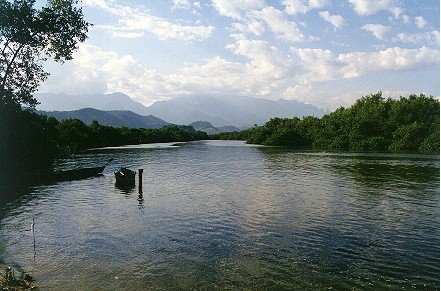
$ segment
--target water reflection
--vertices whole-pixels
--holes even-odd
[[[115,188],[117,188],[121,194],[129,195],[135,192],[135,185],[121,185],[120,183],[116,183],[115,181]]]
[[[275,148],[248,147],[241,142],[194,142],[181,147],[159,148],[108,149],[86,154],[81,158],[92,163],[96,153],[101,158],[113,155],[116,162],[107,169],[103,177],[36,187],[13,202],[0,206],[0,260],[17,263],[31,270],[44,289],[100,289],[104,281],[108,289],[212,289],[216,288],[231,289],[375,289],[424,288],[435,289],[439,286],[439,174],[432,169],[439,169],[439,158],[384,154],[302,152]],[[116,187],[113,173],[121,164],[145,169],[143,193]],[[32,263],[32,239],[19,231],[36,217],[37,259]]]
[[[138,196],[138,200],[137,198],[140,207],[143,206],[144,202],[143,193],[141,192],[139,192]]]
[[[394,187],[418,187],[418,185],[423,185],[427,183],[433,183],[439,180],[439,169],[433,165],[429,165],[420,162],[416,163],[412,161],[408,161],[408,163],[402,164],[392,164],[394,163],[387,164],[379,162],[368,162],[364,161],[362,162],[358,162],[351,165],[339,166],[335,166],[336,169],[345,171],[352,175],[357,182],[361,183],[376,184],[383,185],[388,184]]]

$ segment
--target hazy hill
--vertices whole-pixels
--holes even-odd
[[[70,118],[76,118],[89,125],[93,120],[97,120],[102,125],[117,127],[125,126],[131,128],[160,128],[170,123],[168,123],[161,119],[151,115],[147,116],[142,116],[130,111],[105,111],[89,108],[79,109],[81,110],[67,111],[40,111],[40,113],[55,117],[59,121]]]
[[[215,127],[225,126],[248,127],[257,124],[262,124],[274,117],[301,117],[311,115],[321,117],[325,112],[315,106],[296,101],[290,101],[282,99],[274,100],[246,97],[222,97],[200,96],[190,96],[174,98],[166,101],[159,101],[147,107],[138,102],[136,102],[126,95],[121,93],[112,93],[114,94],[76,95],[54,94],[36,94],[36,98],[41,104],[37,106],[37,110],[44,110],[48,111],[77,110],[82,108],[91,107],[101,110],[129,110],[141,115],[154,115],[168,122],[176,124],[189,124],[196,121],[201,120],[209,122]]]
[[[197,120],[203,120],[212,123],[214,127],[229,125],[233,125],[238,127],[249,126],[256,124],[262,124],[274,117],[292,117],[296,116],[301,117],[311,115],[319,117],[324,116],[324,111],[314,106],[295,101],[291,101],[280,99],[276,101],[264,99],[245,97],[225,97],[221,98],[211,97],[181,97],[165,101],[157,102],[148,107],[148,111],[152,114],[170,122],[178,124],[187,124]]]
[[[128,110],[143,116],[149,115],[146,107],[142,104],[133,100],[128,96],[122,93],[103,94],[90,94],[74,95],[62,94],[40,93],[35,94],[36,99],[41,103],[37,107],[38,110],[49,111],[71,111],[86,108],[92,108],[105,111],[116,110]]]
[[[239,129],[233,126],[214,127],[210,122],[202,121],[197,121],[190,124],[188,124],[196,130],[197,130],[205,132],[208,134],[215,134],[223,132],[226,132],[239,131]]]

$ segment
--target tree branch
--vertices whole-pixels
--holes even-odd
[[[10,70],[18,54],[25,44],[23,43],[24,44],[20,44],[20,45],[15,52],[11,60],[7,65],[5,72],[5,74],[2,81],[0,89],[4,90],[6,83],[7,78]]]
[[[11,39],[6,39],[5,44],[2,50],[2,55],[6,55],[4,54],[7,48],[9,48],[9,43]]]

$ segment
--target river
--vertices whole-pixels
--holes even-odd
[[[112,289],[118,290],[173,289],[376,289],[440,289],[440,258],[440,162],[439,155],[392,153],[370,153],[298,151],[279,148],[251,146],[239,141],[202,141],[176,145],[159,144],[112,148],[89,151],[72,159],[58,161],[57,167],[67,168],[73,165],[100,165],[110,158],[115,158],[101,177],[31,187],[17,190],[18,194],[0,193],[0,262],[18,266],[27,270],[37,279],[36,283],[41,289],[70,290]],[[143,196],[139,197],[137,188],[127,190],[115,187],[113,172],[124,164],[134,169],[143,168]],[[35,219],[35,249],[30,226]]]

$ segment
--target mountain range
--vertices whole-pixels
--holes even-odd
[[[127,110],[145,116],[149,115],[144,105],[131,99],[130,97],[122,93],[103,94],[91,94],[73,95],[63,94],[41,93],[35,94],[35,98],[42,104],[38,105],[36,109],[46,111],[71,111],[86,108],[92,108],[104,111],[119,110]]]
[[[127,110],[118,110],[106,111],[90,108],[83,108],[83,109],[68,111],[38,111],[39,113],[54,117],[60,121],[64,119],[75,118],[80,120],[89,125],[94,119],[102,125],[117,127],[121,127],[123,126],[131,128],[161,128],[169,123],[152,115],[143,116]]]
[[[242,128],[264,123],[273,117],[286,117],[291,118],[295,116],[300,117],[311,115],[321,117],[325,112],[315,106],[296,101],[280,99],[274,100],[246,97],[224,97],[202,96],[189,96],[174,98],[169,100],[156,102],[147,107],[140,103],[133,100],[128,96],[122,93],[72,95],[39,93],[34,96],[41,104],[37,106],[37,110],[50,111],[69,111],[87,108],[92,108],[104,111],[131,111],[142,116],[152,115],[169,123],[187,125],[197,121],[205,121],[211,123],[214,127],[231,126]]]
[[[74,118],[81,120],[86,124],[91,124],[95,119],[99,124],[116,127],[121,127],[123,126],[131,128],[161,128],[164,126],[171,124],[152,115],[143,116],[127,110],[116,110],[106,111],[89,108],[83,108],[83,109],[68,111],[36,111],[42,114],[54,117],[58,120],[61,121],[65,119]],[[214,127],[211,123],[204,121],[197,121],[188,125],[197,130],[203,131],[209,134],[214,134],[224,132],[239,131],[239,129],[233,126]]]

